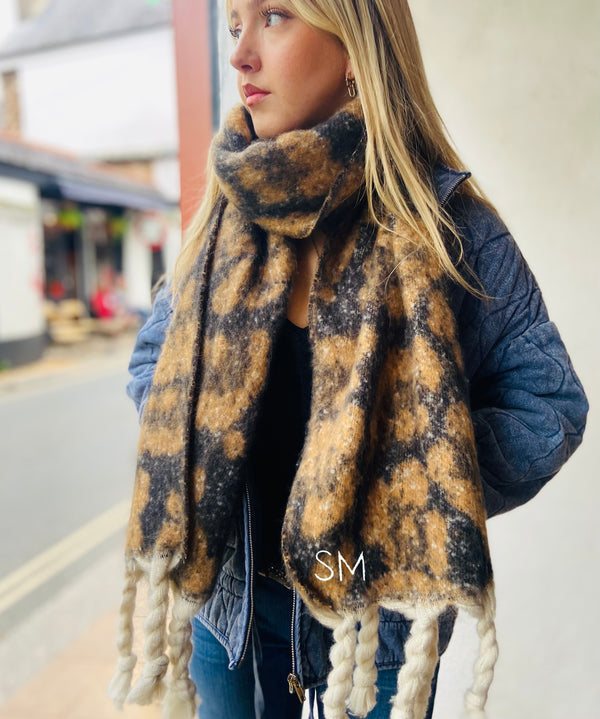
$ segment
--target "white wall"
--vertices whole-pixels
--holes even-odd
[[[125,282],[125,291],[128,304],[135,309],[150,311],[151,305],[152,254],[148,244],[148,240],[144,238],[138,225],[139,217],[138,213],[131,212],[129,216],[129,227],[124,240],[123,271]],[[163,212],[164,230],[164,244],[162,250],[166,274],[172,276],[175,263],[181,247],[181,221],[179,209],[168,212]]]
[[[600,442],[596,408],[600,394],[598,367],[600,287],[598,228],[600,224],[600,99],[599,90],[600,4],[594,0],[576,0],[568,3],[556,0],[503,0],[500,4],[478,0],[421,0],[411,3],[434,97],[467,167],[472,170],[510,228],[540,283],[551,317],[558,326],[592,404],[584,445],[533,502],[488,524],[497,585],[500,656],[488,706],[489,719],[587,719],[597,713],[600,699],[596,670],[600,663],[600,626],[597,620],[599,546],[596,513],[600,502],[596,450]],[[459,716],[463,690],[468,687],[475,648],[473,624],[462,621],[442,665],[435,719]]]
[[[39,199],[36,186],[28,183],[0,177],[0,342],[6,342],[37,337],[44,331],[43,298],[43,240],[41,230]]]
[[[86,156],[122,156],[149,155],[174,150],[178,147],[173,39],[172,28],[164,28],[80,45],[66,46],[20,58],[0,61],[0,70],[17,69],[19,81],[23,136],[30,140],[67,149]]]
[[[567,3],[556,0],[504,0],[500,4],[476,0],[413,2],[413,9],[434,97],[467,167],[473,171],[515,235],[548,296],[551,311],[573,349],[585,353],[589,348],[573,321],[576,308],[583,307],[590,285],[598,286],[598,273],[589,253],[598,252],[592,238],[600,217],[599,189],[600,143],[599,65],[598,60],[600,5],[596,0],[577,0]],[[567,289],[570,302],[564,302]]]
[[[163,256],[165,264],[165,269],[167,274],[172,277],[176,261],[181,250],[182,245],[181,218],[179,208],[166,214],[168,225],[167,237],[166,242],[163,248]]]
[[[16,25],[18,20],[17,4],[17,0],[0,0],[0,43],[2,43],[8,35],[12,32]]]
[[[123,252],[123,272],[125,283],[125,291],[127,303],[131,308],[146,310],[151,307],[150,296],[150,290],[152,270],[152,259],[151,252],[146,243],[142,241],[138,235],[135,225],[136,212],[129,213],[129,227],[124,239]]]
[[[180,198],[180,177],[179,162],[176,156],[171,158],[164,158],[155,160],[152,164],[152,181],[154,185],[164,196],[173,201],[178,203]]]

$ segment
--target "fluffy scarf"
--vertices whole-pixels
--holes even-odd
[[[248,113],[240,106],[233,110],[211,148],[221,191],[209,228],[199,242],[193,270],[177,289],[177,301],[142,420],[137,471],[126,549],[126,583],[121,611],[119,668],[109,691],[115,700],[147,703],[160,694],[170,658],[172,666],[165,717],[193,717],[195,690],[189,676],[191,618],[211,596],[222,563],[226,542],[247,481],[247,460],[277,334],[284,320],[295,268],[295,244],[319,230],[327,236],[311,292],[309,321],[313,360],[313,394],[306,438],[286,510],[281,549],[289,579],[315,617],[335,631],[325,703],[327,719],[366,715],[375,704],[378,607],[399,611],[413,620],[392,711],[392,719],[418,719],[424,715],[437,658],[437,617],[451,604],[477,615],[481,649],[467,703],[472,717],[481,717],[496,658],[493,585],[485,528],[485,514],[460,348],[441,267],[410,229],[391,216],[385,228],[373,222],[364,199],[365,128],[357,100],[321,125],[257,141]],[[132,621],[136,583],[143,574],[149,579],[145,666],[133,689]],[[172,619],[167,633],[169,594],[173,596]]]

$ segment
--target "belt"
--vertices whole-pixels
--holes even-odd
[[[281,584],[287,588],[292,590],[292,584],[288,579],[282,565],[272,564],[265,568],[258,570],[258,575],[275,581]]]

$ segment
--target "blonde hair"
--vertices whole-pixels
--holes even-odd
[[[473,287],[458,270],[449,254],[444,237],[447,232],[454,238],[458,250],[457,265],[462,258],[462,243],[451,219],[442,207],[433,187],[432,171],[436,163],[458,169],[462,164],[450,142],[428,86],[418,40],[407,0],[286,0],[292,10],[302,21],[337,37],[345,48],[351,62],[364,115],[367,136],[365,166],[366,194],[372,218],[382,225],[386,216],[395,216],[407,223],[432,251],[447,274],[473,294],[485,296],[484,292]],[[176,279],[185,275],[196,253],[194,247],[204,232],[219,192],[214,170],[209,160],[204,199],[186,234],[186,244],[176,265]],[[477,184],[469,178],[461,186],[462,193],[487,201]],[[466,269],[477,282],[475,274]]]

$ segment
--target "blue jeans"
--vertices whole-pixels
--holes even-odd
[[[301,719],[302,707],[295,693],[290,694],[287,678],[292,669],[291,640],[292,592],[277,582],[258,576],[254,589],[254,622],[251,641],[244,660],[237,669],[230,670],[227,652],[221,644],[199,620],[194,619],[192,640],[194,647],[190,668],[191,675],[202,701],[197,714],[202,719]],[[391,698],[395,695],[398,670],[379,670],[377,683],[378,691],[378,705],[368,714],[368,719],[389,719]],[[317,710],[319,719],[324,717],[321,698],[326,688],[324,684],[316,688]],[[437,676],[436,668],[427,719],[431,719]]]

